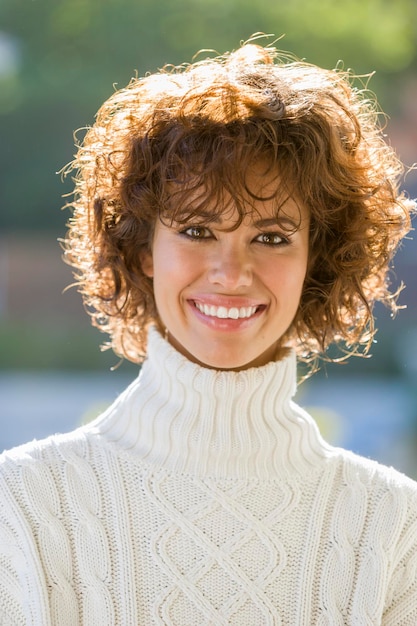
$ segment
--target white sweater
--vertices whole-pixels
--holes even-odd
[[[313,420],[291,400],[296,385],[296,362],[293,354],[281,361],[238,373],[213,371],[191,364],[151,329],[148,357],[138,378],[99,419],[73,432],[17,448],[1,456],[0,507],[0,624],[46,626],[154,626],[268,626],[417,626],[417,484],[399,473],[324,443]]]

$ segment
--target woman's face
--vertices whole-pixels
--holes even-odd
[[[291,324],[298,309],[307,267],[308,251],[309,217],[305,209],[290,198],[281,207],[279,223],[276,218],[276,205],[273,199],[251,201],[251,208],[238,228],[229,231],[236,223],[237,211],[228,208],[220,219],[206,226],[197,223],[167,225],[157,220],[151,252],[142,256],[142,266],[146,275],[153,278],[155,300],[160,319],[167,330],[170,343],[181,353],[192,361],[211,368],[239,370],[262,365],[275,358],[280,340]],[[263,197],[269,197],[268,184],[262,181]]]

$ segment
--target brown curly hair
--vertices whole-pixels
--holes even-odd
[[[391,147],[384,140],[375,103],[353,85],[352,75],[341,70],[325,70],[278,52],[275,48],[246,43],[235,52],[177,67],[167,66],[155,74],[133,79],[127,87],[116,92],[100,108],[94,125],[88,129],[73,162],[65,169],[65,175],[76,170],[73,212],[65,244],[65,260],[76,269],[75,276],[93,324],[111,336],[110,345],[117,354],[138,363],[145,355],[148,324],[158,320],[151,281],[141,270],[140,255],[151,248],[155,220],[166,218],[185,222],[193,217],[209,222],[224,210],[224,192],[234,200],[241,219],[247,210],[243,198],[247,196],[246,174],[256,161],[268,162],[270,172],[276,172],[285,191],[307,207],[310,214],[309,265],[298,312],[284,340],[295,347],[300,358],[308,361],[324,355],[331,344],[340,344],[345,354],[367,352],[374,333],[372,308],[377,299],[396,311],[396,294],[391,294],[388,274],[391,260],[403,236],[408,232],[414,204],[398,191],[398,182],[404,170]]]

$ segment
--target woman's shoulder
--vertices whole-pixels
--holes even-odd
[[[417,481],[391,466],[385,465],[378,461],[361,456],[351,451],[343,449],[336,449],[335,453],[335,457],[339,466],[339,479],[344,483],[350,482],[360,484],[368,491],[370,495],[378,493],[391,493],[397,497],[409,500],[414,506],[417,514]]]
[[[74,456],[79,457],[85,456],[89,444],[83,428],[79,428],[68,433],[51,435],[44,439],[31,441],[4,451],[0,456],[0,480],[21,470],[34,470],[49,466],[55,466],[68,457]]]
[[[73,510],[82,501],[87,507],[100,499],[99,476],[107,484],[109,477],[109,471],[104,462],[100,463],[100,452],[85,428],[82,427],[69,433],[54,435],[42,440],[36,440],[3,452],[0,456],[0,500],[2,504],[0,515],[0,527],[2,519],[7,527],[20,528],[22,533],[27,524],[32,525],[36,519],[41,525],[47,518],[52,523],[60,525],[62,511],[71,503]]]

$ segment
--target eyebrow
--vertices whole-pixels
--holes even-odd
[[[258,228],[263,228],[271,226],[284,226],[288,225],[290,228],[295,230],[299,228],[300,223],[286,216],[281,218],[265,218],[254,221],[254,225]]]
[[[301,219],[297,221],[287,216],[280,217],[276,217],[262,218],[253,221],[253,226],[259,229],[266,228],[272,226],[277,226],[281,227],[286,228],[290,231],[296,231],[300,228],[301,224]],[[222,221],[222,215],[215,215],[215,216],[206,223],[206,220],[202,220],[202,224],[211,223],[221,225]]]

